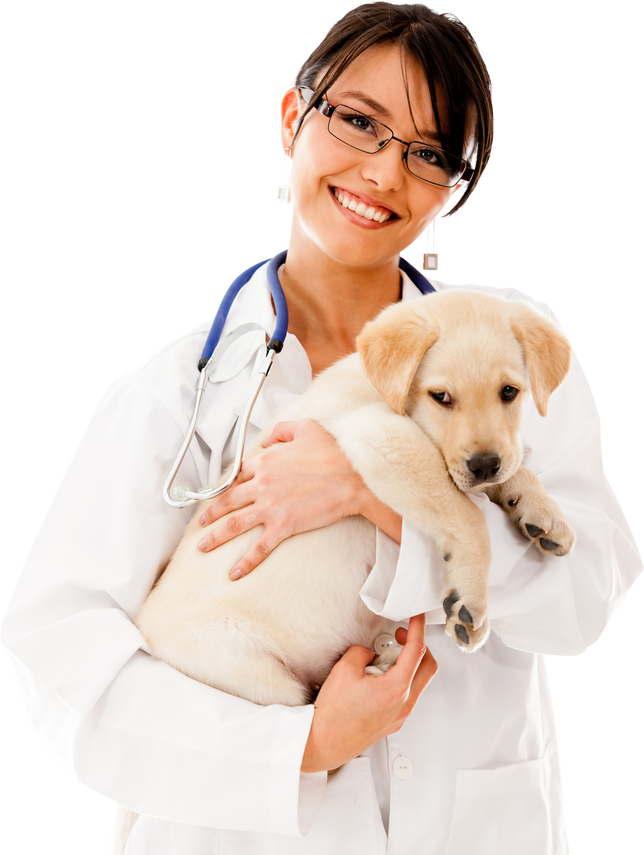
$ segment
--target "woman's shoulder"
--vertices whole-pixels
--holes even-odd
[[[113,406],[116,400],[124,403],[129,399],[139,399],[144,395],[172,413],[183,408],[185,401],[193,398],[199,374],[198,364],[208,332],[208,324],[203,324],[181,335],[121,376],[112,383],[105,396],[103,404]]]

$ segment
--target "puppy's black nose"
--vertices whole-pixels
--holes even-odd
[[[484,482],[498,473],[502,462],[498,456],[491,454],[479,454],[472,457],[468,462],[468,467],[478,482]]]

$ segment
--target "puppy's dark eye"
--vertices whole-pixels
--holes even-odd
[[[508,385],[501,390],[501,397],[503,401],[510,401],[514,399],[517,395],[519,391],[518,388]]]
[[[446,405],[451,405],[452,401],[448,393],[441,391],[434,391],[430,392],[430,396],[436,401],[441,404]]]

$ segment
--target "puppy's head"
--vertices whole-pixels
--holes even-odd
[[[556,327],[527,306],[471,291],[458,291],[429,295],[409,303],[391,306],[364,328],[357,343],[364,372],[383,399],[395,412],[411,416],[441,449],[452,478],[461,490],[469,490],[491,483],[499,483],[512,476],[521,462],[523,453],[519,432],[523,405],[531,393],[540,414],[545,417],[549,398],[565,377],[570,363],[570,346]]]

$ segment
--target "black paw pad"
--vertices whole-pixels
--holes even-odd
[[[472,624],[473,622],[471,615],[465,605],[462,605],[458,613],[458,618],[465,623]]]
[[[465,627],[460,624],[455,624],[454,630],[459,639],[465,644],[469,644],[470,639],[467,631]]]
[[[543,530],[537,526],[533,524],[526,524],[525,527],[531,537],[535,538],[542,534]]]
[[[550,551],[554,550],[560,545],[557,543],[550,539],[546,538],[540,538],[540,544],[543,549]]]
[[[452,554],[451,553],[447,553],[443,556],[443,560],[446,562],[448,562],[451,560],[452,556]]]
[[[453,613],[453,609],[455,604],[458,600],[459,596],[456,590],[454,590],[443,600],[443,607],[447,617],[451,617]]]

